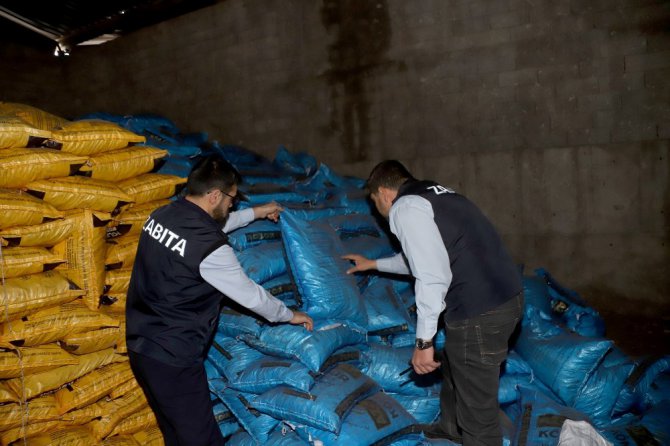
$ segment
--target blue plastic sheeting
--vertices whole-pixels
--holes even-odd
[[[254,281],[258,283],[262,283],[287,272],[287,267],[283,244],[279,241],[274,241],[251,247],[237,253],[237,257],[242,267],[248,276]]]
[[[290,308],[302,308],[302,299],[297,290],[297,288],[289,274],[284,274],[269,280],[261,284],[269,293],[281,300]]]
[[[505,374],[500,377],[498,392],[498,400],[500,405],[511,403],[517,401],[520,397],[518,386],[522,385],[529,386],[533,380],[533,376],[529,374]]]
[[[244,208],[256,206],[275,201],[284,206],[291,204],[316,204],[321,198],[316,194],[308,194],[287,190],[285,191],[280,191],[263,193],[251,191],[244,191],[248,198],[248,201],[240,202],[240,208]]]
[[[528,363],[534,371],[536,376],[567,404],[572,405],[575,399],[590,376],[614,343],[610,340],[595,338],[585,338],[575,334],[566,332],[551,323],[541,318],[537,310],[528,306],[522,324],[522,329],[514,348]]]
[[[221,311],[218,323],[218,332],[223,335],[233,338],[242,335],[250,335],[255,337],[259,336],[265,325],[264,321],[256,317],[241,313],[232,308],[224,307]]]
[[[243,342],[225,336],[217,333],[209,350],[207,358],[214,365],[221,375],[229,381],[235,380],[239,373],[243,372],[247,366],[257,360],[265,358],[263,354],[251,348]]]
[[[280,220],[282,235],[292,273],[303,301],[305,311],[314,318],[345,320],[350,320],[363,327],[367,322],[367,316],[355,278],[345,273],[350,263],[340,257],[345,254],[341,241],[334,229],[325,222],[314,221],[310,222],[297,218],[292,211],[285,210]]]
[[[350,364],[359,369],[360,369],[361,356],[361,352],[368,349],[367,344],[356,344],[358,345],[346,346],[335,351],[321,366],[320,373],[325,373],[340,364],[345,363]]]
[[[279,186],[289,186],[293,185],[296,181],[296,177],[277,174],[272,175],[270,174],[266,175],[258,174],[244,174],[243,177],[242,185],[245,189],[248,186],[268,185]]]
[[[379,235],[382,231],[378,224],[376,219],[373,216],[364,214],[349,214],[345,215],[338,215],[328,218],[328,224],[332,226],[337,232],[341,239],[343,239],[362,234],[375,235]]]
[[[505,374],[533,374],[533,371],[529,364],[517,353],[513,350],[510,350],[507,357],[505,362],[503,364]]]
[[[262,220],[257,220],[244,227],[235,230],[227,234],[230,245],[237,251],[242,251],[248,248],[264,243],[281,240],[281,230],[279,225],[269,220],[264,219]]]
[[[303,440],[295,433],[291,431],[284,432],[281,430],[276,430],[271,433],[265,442],[262,446],[307,446],[310,444]],[[227,440],[226,445],[229,446],[260,446],[246,431],[237,433]]]
[[[238,170],[242,173],[243,177],[250,171],[267,175],[282,173],[277,171],[268,159],[245,148],[240,146],[225,144],[222,145],[217,142],[213,142],[206,150],[206,154],[213,153],[223,156],[229,162]]]
[[[245,368],[237,372],[237,375],[232,379],[228,379],[228,386],[236,390],[249,393],[260,394],[278,386],[288,386],[306,392],[311,388],[314,383],[314,379],[307,367],[297,361],[272,357],[264,355],[262,358],[246,363]]]
[[[222,402],[219,401],[214,404],[213,409],[215,419],[224,438],[229,436],[233,434],[239,430],[240,426],[237,421],[234,415],[227,408]]]
[[[308,204],[301,204],[289,203],[284,206],[285,208],[290,210],[295,217],[301,220],[309,221],[322,220],[338,215],[348,215],[353,213],[353,211],[345,207],[335,207],[320,203],[314,205]]]
[[[524,276],[522,280],[524,295],[524,301],[525,305],[531,305],[538,309],[546,316],[550,316],[552,312],[551,299],[546,281],[543,278],[535,276]]]
[[[638,413],[643,412],[652,405],[652,399],[649,393],[652,384],[661,373],[670,371],[670,356],[662,356],[660,357],[648,357],[635,360],[635,368],[626,381],[619,395],[613,410],[614,416],[621,415],[630,411]]]
[[[423,396],[409,395],[405,395],[394,393],[386,393],[402,405],[406,411],[412,415],[416,419],[418,423],[427,424],[432,423],[438,419],[440,412],[440,401],[438,395]]]
[[[384,391],[407,395],[426,396],[439,394],[442,376],[439,369],[429,374],[419,375],[412,370],[408,370],[414,347],[396,348],[372,344],[367,351],[362,352],[361,370],[381,385]]]
[[[418,430],[415,419],[393,398],[382,392],[378,392],[356,404],[344,420],[338,436],[331,432],[317,429],[309,426],[297,429],[298,434],[304,439],[311,442],[321,441],[324,446],[387,444],[412,434]]]
[[[241,338],[254,348],[269,355],[299,360],[311,370],[316,373],[333,352],[345,346],[358,344],[365,342],[365,333],[361,328],[329,320],[315,321],[314,330],[310,332],[301,326],[286,324],[266,327],[258,339],[253,337],[245,336]]]
[[[610,424],[614,406],[625,382],[634,369],[634,365],[631,361],[621,362],[620,356],[613,348],[604,358],[588,379],[585,385],[578,393],[572,407],[588,415],[593,425],[597,427],[602,427]]]
[[[670,400],[664,400],[647,411],[641,416],[636,416],[629,413],[613,423],[612,425],[600,430],[602,435],[615,446],[646,445],[666,445],[670,444],[670,406]]]
[[[368,286],[363,294],[363,299],[368,317],[367,328],[371,335],[380,334],[391,334],[397,332],[406,332],[413,323],[410,316],[401,299],[395,291],[392,283],[390,280],[377,276],[373,276],[369,281]]]
[[[516,423],[516,437],[512,443],[519,446],[538,445],[548,446],[557,444],[562,426],[566,418],[575,421],[588,421],[588,416],[574,409],[559,404],[549,398],[541,392],[537,390],[520,387],[521,398],[518,404],[521,412],[519,416],[511,416],[512,420]]]
[[[330,189],[341,190],[359,189],[362,193],[366,193],[360,189],[364,188],[365,180],[358,178],[341,176],[335,173],[326,165],[321,163],[315,173],[307,179],[296,184],[296,190],[306,190],[321,191]]]
[[[291,154],[284,146],[280,146],[277,151],[273,164],[277,169],[299,175],[309,176],[316,172],[319,165],[318,161],[312,156],[305,153],[301,153]]]
[[[372,236],[365,234],[355,237],[348,238],[342,241],[344,249],[347,253],[354,253],[362,255],[367,258],[372,259],[376,259],[393,256],[396,253],[388,238],[383,232],[378,236]]]
[[[204,367],[208,382],[212,380],[222,379],[223,377],[219,371],[213,363],[207,359],[205,359],[204,362]]]
[[[250,404],[250,401],[255,398],[255,395],[235,391],[226,387],[224,380],[219,380],[210,382],[210,386],[219,398],[235,416],[238,422],[251,436],[256,441],[263,445],[268,444],[269,435],[279,423],[279,420],[259,412]]]
[[[173,175],[178,176],[182,178],[187,178],[193,165],[194,160],[190,158],[173,155],[166,159],[165,163],[158,169],[157,173],[169,175]]]
[[[380,390],[377,384],[354,367],[348,364],[340,364],[319,378],[309,393],[301,392],[285,387],[277,387],[255,398],[252,404],[258,410],[275,418],[306,425],[338,434],[343,421],[357,403]]]
[[[670,373],[662,373],[653,381],[647,393],[647,397],[649,402],[652,407],[662,401],[666,400],[670,400]]]

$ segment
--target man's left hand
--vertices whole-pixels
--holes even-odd
[[[259,219],[266,218],[276,223],[279,218],[279,213],[284,210],[279,204],[273,201],[269,203],[254,207],[254,215],[255,219]]]
[[[421,350],[415,348],[411,362],[415,372],[420,375],[430,373],[440,367],[441,363],[436,361],[435,360],[435,353],[434,346],[426,349]]]

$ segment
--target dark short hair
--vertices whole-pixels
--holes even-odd
[[[186,187],[188,195],[201,196],[214,189],[218,189],[226,192],[232,189],[233,186],[239,184],[242,178],[239,172],[229,162],[219,155],[210,155],[199,160],[193,167],[189,173]]]
[[[372,170],[366,183],[366,187],[369,193],[377,193],[380,187],[384,187],[395,190],[399,189],[402,184],[409,180],[414,180],[414,178],[404,165],[396,160],[385,160],[375,166]]]

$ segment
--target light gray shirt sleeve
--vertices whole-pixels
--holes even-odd
[[[399,240],[413,276],[415,277],[415,288],[417,311],[417,338],[426,339],[431,339],[436,335],[439,316],[446,307],[445,297],[452,280],[449,256],[443,242],[438,228],[435,223],[433,210],[429,201],[421,197],[409,194],[398,199],[391,208],[389,218],[391,231],[396,235]]]
[[[223,232],[228,233],[234,230],[247,225],[255,220],[253,208],[248,208],[243,210],[231,212],[228,217],[223,229]]]
[[[403,254],[400,253],[395,256],[377,259],[376,262],[377,270],[381,272],[409,275],[411,272],[408,266]]]
[[[293,318],[293,312],[281,301],[273,296],[247,276],[230,246],[224,245],[214,251],[202,261],[199,268],[201,276],[210,284],[231,299],[271,322],[287,322]]]

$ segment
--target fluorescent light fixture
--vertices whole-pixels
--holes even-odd
[[[77,44],[79,46],[100,45],[113,40],[121,36],[115,33],[109,33],[107,34],[103,34],[97,37],[85,41]]]

